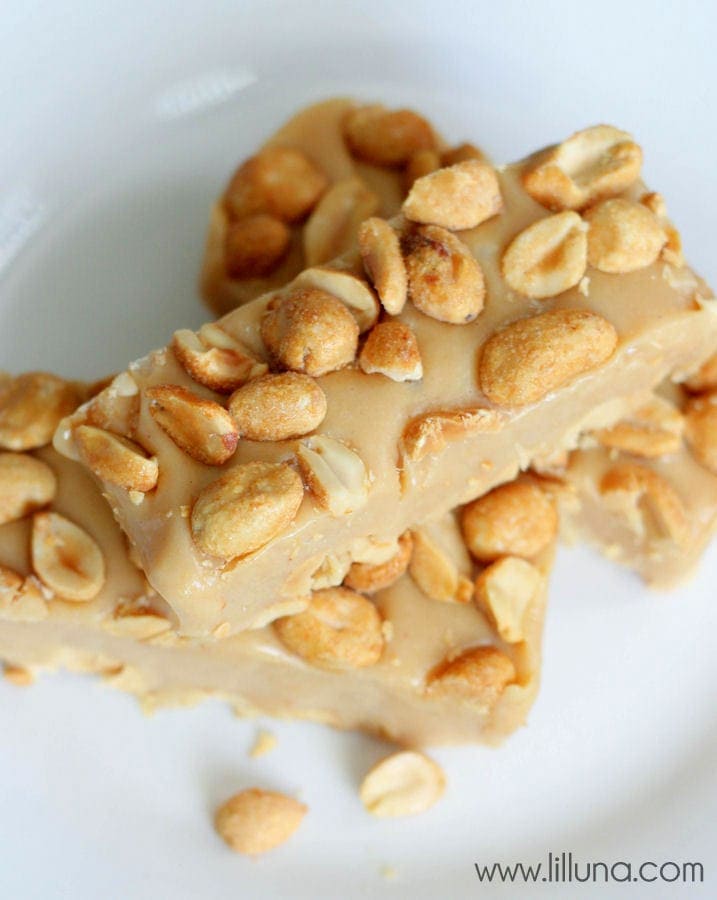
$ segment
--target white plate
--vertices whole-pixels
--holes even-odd
[[[246,758],[257,725],[236,720],[219,704],[142,719],[133,700],[76,677],[47,678],[27,692],[0,684],[0,896],[10,898],[369,897],[570,896],[690,897],[709,892],[717,816],[714,604],[715,553],[690,587],[670,596],[650,595],[633,579],[581,548],[561,553],[552,591],[543,689],[528,726],[502,749],[464,748],[434,753],[449,774],[450,790],[435,811],[414,820],[375,822],[363,813],[355,792],[361,774],[386,748],[368,739],[297,723],[270,723],[280,747],[261,761]],[[0,38],[0,367],[15,370],[42,367],[77,376],[100,376],[166,340],[173,328],[204,319],[194,288],[209,203],[235,163],[291,111],[311,99],[344,92],[424,109],[448,136],[475,139],[497,159],[508,159],[587,124],[608,120],[632,129],[647,149],[646,179],[665,193],[694,263],[716,282],[714,256],[715,176],[715,20],[712,4],[681,3],[665,13],[653,3],[504,3],[490,10],[480,3],[301,2],[167,3],[4,4]],[[564,850],[584,861],[702,861],[708,882],[701,888],[654,884],[488,888],[479,884],[472,863],[535,861]],[[255,864],[229,854],[211,831],[213,805],[240,786],[257,783],[302,793],[312,810],[296,839]],[[394,881],[381,875],[384,865],[396,870]]]

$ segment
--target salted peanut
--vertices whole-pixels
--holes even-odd
[[[82,392],[77,385],[50,374],[42,372],[31,372],[0,380],[0,449],[22,451],[36,448],[49,444],[61,419],[73,412],[83,400]]]
[[[3,668],[3,675],[4,679],[14,686],[21,687],[31,686],[34,682],[35,678],[31,670],[21,666],[16,666],[9,664],[5,664]]]
[[[676,452],[681,448],[684,425],[684,416],[671,402],[654,395],[644,406],[634,411],[630,416],[611,427],[595,431],[593,435],[603,447],[622,451],[645,458],[653,458]]]
[[[441,158],[437,151],[433,149],[423,149],[412,153],[406,164],[403,177],[405,190],[409,191],[417,179],[425,176],[441,168],[442,165]]]
[[[285,463],[250,462],[238,466],[210,484],[200,492],[191,513],[191,527],[193,539],[199,548],[209,554],[226,560],[240,557],[259,549],[288,526],[294,519],[303,499],[303,486],[297,472]]]
[[[476,160],[482,162],[487,162],[486,158],[482,151],[472,143],[466,142],[444,151],[441,155],[441,166],[451,166],[469,160]]]
[[[412,554],[413,542],[411,532],[405,532],[399,539],[397,552],[387,561],[377,564],[354,562],[351,566],[344,580],[345,586],[359,592],[371,594],[389,587],[406,571]]]
[[[151,416],[179,448],[196,460],[207,465],[222,465],[235,453],[239,437],[236,425],[227,411],[216,402],[202,397],[179,385],[163,384],[150,387],[145,391]]]
[[[358,231],[357,239],[364,267],[376,290],[382,305],[388,314],[397,315],[403,310],[407,297],[408,285],[407,274],[398,236],[389,223],[380,218],[372,217],[363,222]]]
[[[344,123],[344,135],[349,148],[353,155],[367,162],[382,166],[400,166],[406,164],[412,155],[419,150],[435,148],[435,138],[432,128],[426,120],[413,111],[405,109],[389,110],[379,104],[357,108],[348,113]]]
[[[584,213],[589,226],[588,237],[588,260],[593,267],[608,273],[628,273],[648,266],[656,261],[666,241],[666,234],[655,215],[642,204],[619,198],[603,201]]]
[[[435,225],[454,230],[473,228],[500,212],[502,205],[502,197],[495,169],[489,164],[475,160],[468,160],[431,173],[420,178],[414,183],[403,205],[403,213],[408,220],[422,224]]]
[[[85,423],[109,431],[128,437],[132,436],[136,429],[140,412],[140,398],[137,383],[129,372],[125,371],[114,377],[109,384],[95,395],[85,409]]]
[[[408,326],[397,320],[390,320],[379,323],[371,330],[359,356],[359,366],[366,374],[381,374],[396,382],[420,380],[424,374],[418,342],[414,333]]]
[[[308,266],[320,265],[338,257],[355,246],[358,229],[363,221],[373,215],[379,210],[381,203],[380,197],[370,189],[356,176],[336,182],[326,191],[303,228],[303,245],[305,261]]]
[[[274,623],[274,628],[279,638],[288,649],[312,665],[333,669],[358,668],[369,667],[378,662],[384,647],[381,616],[372,602],[361,594],[344,587],[335,587],[313,592],[307,610],[294,615],[277,619]]]
[[[365,465],[357,453],[341,442],[320,434],[299,442],[296,452],[297,459],[302,476],[312,494],[321,508],[327,510],[334,516],[343,516],[353,512],[364,504],[368,495],[369,478]]]
[[[338,554],[328,554],[322,561],[318,568],[312,573],[311,580],[311,590],[316,591],[340,585],[344,580],[351,566],[351,555],[347,552]],[[302,611],[305,605],[297,611]]]
[[[518,234],[511,242],[502,256],[501,265],[503,276],[512,289],[533,299],[542,299],[557,295],[577,285],[584,276],[587,264],[587,243],[586,228],[578,213],[567,211],[538,220]]]
[[[421,813],[433,806],[443,794],[445,789],[445,776],[440,766],[425,755],[416,751],[401,751],[388,756],[375,765],[363,779],[359,792],[362,803],[368,812],[380,818],[409,816]]]
[[[295,279],[294,284],[298,287],[316,288],[334,296],[345,304],[356,320],[360,333],[370,330],[378,320],[380,309],[378,297],[366,281],[349,270],[317,266],[305,270]]]
[[[0,454],[0,525],[19,519],[50,503],[55,496],[57,485],[56,478],[51,468],[43,462],[28,455],[8,452]]]
[[[479,407],[453,410],[429,412],[412,419],[404,428],[399,449],[401,458],[415,462],[419,461],[427,456],[436,454],[443,450],[449,442],[462,439],[468,435],[482,432],[491,433],[500,429],[504,417],[495,410]]]
[[[440,227],[431,225],[417,227],[407,232],[401,241],[408,279],[408,297],[421,312],[438,320],[454,324],[464,324],[474,320],[483,308],[486,294],[484,276],[481,268],[462,241],[450,232]]]
[[[263,277],[271,273],[279,264],[289,248],[291,234],[289,228],[282,220],[265,213],[258,213],[227,224],[224,251],[225,267],[228,277],[235,279]]]
[[[250,440],[263,441],[278,441],[305,435],[317,428],[325,417],[327,410],[326,396],[316,380],[307,375],[291,372],[279,374],[269,374],[245,384],[231,395],[228,407],[240,437]]]
[[[245,161],[234,174],[225,192],[225,205],[232,218],[239,219],[258,213],[267,213],[286,222],[293,222],[303,219],[316,204],[328,185],[327,177],[309,158],[298,150],[282,147],[270,147]]]
[[[600,315],[581,309],[555,309],[529,318],[518,320],[492,336],[485,344],[479,362],[479,381],[481,389],[489,400],[503,407],[521,407],[537,402],[548,394],[607,361],[616,349],[618,337],[614,326]]]
[[[428,598],[441,602],[468,603],[473,597],[473,586],[470,580],[458,570],[454,555],[448,553],[431,529],[421,528],[412,531],[413,549],[408,568],[413,581]]]
[[[0,618],[22,622],[40,622],[48,617],[48,609],[45,595],[49,592],[34,575],[24,578],[14,571],[0,564]]]
[[[185,328],[174,333],[171,345],[178,362],[195,381],[219,393],[230,393],[248,380],[265,374],[268,370],[268,366],[254,357],[247,349],[216,325],[209,324],[202,327],[198,334]]]
[[[31,544],[32,562],[36,574],[46,586],[63,599],[80,602],[91,600],[98,594],[105,582],[105,562],[102,552],[97,544],[86,531],[60,514],[53,512],[40,512],[33,517]]]
[[[488,615],[501,638],[509,643],[516,643],[526,639],[524,623],[527,612],[537,595],[543,580],[540,571],[528,561],[519,557],[507,556],[493,563],[480,573],[475,584],[475,596],[478,604]]]
[[[522,177],[524,189],[539,203],[552,210],[580,209],[597,200],[619,194],[636,181],[640,174],[642,162],[642,151],[629,134],[607,125],[599,125],[579,131],[566,140],[539,155],[533,164],[528,165]]]
[[[237,852],[252,856],[264,853],[286,842],[299,827],[308,809],[306,805],[281,793],[252,788],[236,794],[219,807],[215,814],[215,828],[230,848]]]
[[[172,624],[167,617],[154,606],[148,596],[139,598],[120,600],[115,607],[112,617],[102,620],[102,627],[109,632],[124,637],[129,637],[137,641],[147,641],[172,629]]]
[[[624,462],[613,466],[604,476],[600,485],[600,491],[604,496],[609,495],[627,502],[634,510],[638,511],[646,527],[682,546],[686,546],[690,533],[689,522],[681,498],[669,482],[654,470],[638,463]]]
[[[494,707],[506,686],[514,682],[517,675],[514,663],[509,656],[495,647],[484,645],[468,649],[455,658],[443,660],[429,675],[427,681],[427,691],[429,695],[447,696],[473,704],[487,711]]]
[[[712,356],[690,377],[684,382],[684,386],[691,392],[695,393],[699,393],[712,390],[717,388],[717,353]]]
[[[261,322],[261,336],[268,350],[280,365],[288,369],[314,376],[319,376],[338,369],[354,361],[357,349],[359,330],[357,323],[348,308],[336,298],[324,291],[314,288],[298,288],[285,295],[275,297],[269,302]]]
[[[650,192],[643,195],[639,202],[652,212],[663,229],[666,239],[660,254],[660,258],[669,264],[678,268],[684,265],[685,261],[680,232],[668,221],[666,204],[662,194],[655,192]]]
[[[701,464],[712,472],[717,474],[717,391],[703,396],[693,398],[688,402],[685,413],[685,435],[687,443],[693,455]]]
[[[148,457],[139,445],[102,429],[87,425],[80,425],[73,430],[74,443],[80,459],[100,479],[127,490],[143,493],[153,490],[157,483],[159,470],[156,457]]]
[[[479,561],[490,562],[504,555],[510,555],[530,558],[545,549],[556,536],[558,521],[555,506],[539,486],[529,481],[517,481],[500,486],[464,507],[461,520],[464,539],[471,554]]]

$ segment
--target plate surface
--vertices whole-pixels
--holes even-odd
[[[47,677],[29,691],[0,684],[0,897],[28,898],[362,897],[589,896],[669,897],[710,895],[717,823],[715,596],[716,552],[710,553],[694,583],[672,595],[655,595],[584,548],[561,552],[553,583],[542,693],[527,726],[500,750],[461,748],[435,752],[450,778],[446,798],[433,812],[414,820],[374,821],[364,814],[355,792],[362,773],[388,749],[375,741],[298,723],[266,723],[279,739],[278,749],[259,761],[246,757],[258,724],[238,721],[219,703],[142,718],[134,701],[76,676]],[[47,368],[71,376],[100,376],[166,340],[176,326],[197,326],[205,317],[194,290],[208,207],[232,167],[293,110],[313,99],[344,93],[423,109],[447,136],[479,142],[495,159],[508,160],[590,123],[611,121],[632,131],[647,150],[646,180],[665,194],[695,266],[717,283],[714,254],[716,101],[715,15],[711,3],[683,3],[659,12],[653,3],[502,3],[490,9],[478,2],[221,2],[194,3],[23,3],[0,13],[0,118],[0,368]],[[660,884],[489,887],[478,882],[473,863],[543,862],[549,852],[571,851],[578,861],[702,861],[708,881],[701,887]],[[211,811],[228,793],[254,783],[298,793],[312,808],[299,834],[286,846],[255,863],[228,854],[211,829]]]

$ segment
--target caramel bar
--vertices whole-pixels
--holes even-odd
[[[357,559],[365,545],[389,542],[416,523],[461,505],[510,480],[535,457],[574,446],[578,432],[611,424],[629,409],[629,398],[673,374],[683,378],[707,356],[717,337],[712,293],[683,262],[678,234],[666,218],[663,201],[640,184],[641,149],[623,131],[599,125],[512,166],[495,169],[473,158],[417,179],[397,220],[370,219],[359,229],[359,251],[305,271],[286,287],[259,298],[196,333],[179,330],[170,346],[139,361],[58,430],[56,447],[94,471],[154,588],[172,606],[184,634],[231,633],[269,621],[307,600],[318,574],[338,560]]]
[[[368,730],[408,745],[500,740],[523,722],[538,688],[542,624],[556,529],[556,513],[547,496],[533,481],[525,480],[490,498],[490,508],[464,511],[466,539],[485,562],[472,562],[455,518],[451,514],[406,534],[381,562],[356,564],[344,575],[344,586],[315,591],[306,611],[224,640],[196,641],[177,636],[170,608],[151,590],[132,560],[110,510],[83,468],[47,447],[30,453],[0,453],[0,654],[13,678],[36,669],[59,667],[102,674],[110,685],[135,693],[147,707],[192,703],[209,696],[223,698],[240,714],[307,718],[343,728]],[[520,553],[494,560],[501,540]],[[522,530],[509,511],[518,503],[522,511]]]

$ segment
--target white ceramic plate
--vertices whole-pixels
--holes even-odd
[[[715,592],[716,554],[711,554],[694,584],[672,596],[649,595],[637,581],[583,549],[560,554],[548,622],[543,690],[527,727],[500,750],[465,748],[434,753],[448,773],[450,791],[434,812],[414,820],[372,821],[362,810],[355,791],[364,770],[387,749],[374,741],[303,724],[270,723],[280,747],[261,761],[246,757],[257,725],[239,721],[218,704],[143,718],[132,700],[79,677],[48,677],[30,691],[0,685],[0,898],[390,897],[553,896],[689,897],[715,894],[714,849],[717,834]],[[15,370],[41,367],[76,376],[101,376],[166,340],[174,327],[202,322],[195,286],[208,206],[233,165],[289,113],[309,100],[342,92],[416,106],[428,113],[448,136],[473,139],[498,159],[510,159],[586,124],[609,120],[632,130],[647,149],[646,179],[665,193],[695,265],[714,281],[715,147],[715,17],[711,3],[681,3],[666,13],[652,3],[504,3],[418,2],[171,3],[19,3],[0,12],[0,367]],[[661,884],[486,887],[476,877],[473,862],[536,862],[564,850],[584,861],[702,861],[708,882],[700,889]],[[229,853],[211,831],[211,809],[231,792],[252,782],[300,793],[312,811],[290,844],[254,864]]]

